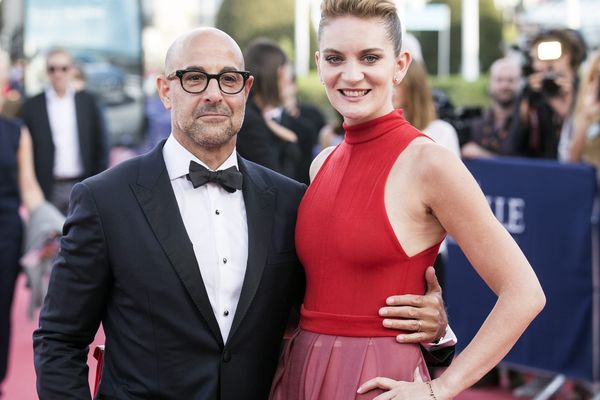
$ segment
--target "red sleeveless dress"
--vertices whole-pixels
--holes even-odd
[[[389,172],[400,154],[413,139],[423,135],[404,119],[400,110],[389,114],[359,125],[345,126],[345,140],[330,154],[306,192],[299,209],[296,230],[296,249],[306,272],[307,286],[301,313],[300,328],[284,350],[271,392],[272,400],[327,400],[371,399],[382,392],[373,391],[363,395],[356,395],[357,388],[367,380],[377,376],[412,381],[415,368],[419,368],[424,379],[428,379],[427,370],[418,345],[399,344],[394,340],[399,331],[383,327],[378,311],[385,303],[386,298],[395,294],[425,294],[425,269],[434,263],[439,244],[410,257],[406,255],[394,232],[385,210],[384,191]]]

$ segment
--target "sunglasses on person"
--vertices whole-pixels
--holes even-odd
[[[68,65],[56,66],[58,65],[49,65],[47,68],[47,72],[52,74],[59,71],[65,73],[70,69],[70,66]]]

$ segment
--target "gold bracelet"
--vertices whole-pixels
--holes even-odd
[[[434,393],[432,387],[431,383],[432,382],[428,381],[424,383],[426,383],[429,389],[430,395],[430,396],[433,400],[437,400],[437,398]]]

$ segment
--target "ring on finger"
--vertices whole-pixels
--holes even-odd
[[[422,327],[422,323],[421,320],[417,320],[418,327],[417,332],[421,332]]]

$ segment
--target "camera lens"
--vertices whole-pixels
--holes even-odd
[[[558,95],[560,91],[560,87],[559,86],[556,82],[555,78],[551,76],[548,76],[543,78],[542,83],[542,88],[541,90],[544,95],[548,97],[554,97]]]

